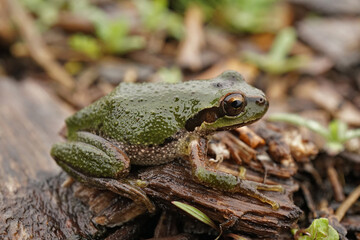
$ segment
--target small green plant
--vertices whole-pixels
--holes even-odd
[[[329,226],[329,222],[327,218],[318,218],[320,219],[315,219],[312,223],[307,229],[301,230],[296,229],[292,229],[292,233],[294,234],[296,240],[339,240],[339,235],[335,229],[330,225]]]
[[[334,120],[330,122],[327,128],[323,127],[319,122],[312,120],[303,118],[295,114],[281,113],[271,115],[268,119],[271,121],[280,121],[289,123],[294,125],[301,126],[305,127],[314,132],[318,134],[324,138],[326,142],[325,147],[324,147],[327,152],[331,154],[336,154],[344,150],[344,146],[345,142],[353,138],[360,137],[360,129],[349,130],[347,124],[339,120]]]
[[[184,29],[182,16],[170,10],[168,4],[169,6],[168,0],[155,0],[151,1],[145,0],[136,0],[135,3],[138,10],[140,14],[142,22],[144,26],[149,32],[164,31],[171,36],[177,39],[181,39],[184,35]]]
[[[246,60],[256,65],[261,69],[267,72],[274,74],[280,74],[295,70],[303,66],[307,61],[306,57],[300,55],[298,56],[288,57],[290,51],[294,44],[296,40],[296,32],[293,28],[289,27],[282,30],[278,33],[271,48],[269,53],[265,55],[260,54],[256,53],[248,52],[244,56]]]
[[[219,236],[215,239],[215,240],[219,239],[222,234],[222,229],[216,226],[214,222],[205,214],[198,209],[190,205],[180,202],[176,201],[172,201],[172,205],[173,204],[184,211],[198,220],[206,224],[216,230],[220,232]]]
[[[213,240],[218,240],[221,236],[223,232],[221,225],[218,228],[215,224],[208,216],[196,208],[190,205],[176,201],[172,201],[172,205],[173,204],[198,220],[206,224],[216,230],[219,231],[219,235]],[[239,235],[231,233],[229,233],[224,237],[230,237],[237,240],[247,240],[247,238],[245,238]]]
[[[238,32],[249,32],[253,33],[266,32],[272,32],[277,30],[282,23],[277,20],[278,12],[277,4],[280,0],[239,0],[235,1],[231,0],[222,0],[218,10],[219,13],[226,24],[226,26],[230,27],[230,30]]]
[[[160,68],[157,72],[158,77],[162,82],[173,83],[177,83],[181,82],[183,78],[181,70],[177,67],[166,68],[164,67],[162,68]]]
[[[143,37],[139,36],[129,36],[129,24],[124,20],[118,19],[116,20],[107,20],[100,22],[95,22],[96,30],[96,34],[102,42],[104,46],[106,52],[113,53],[119,53],[121,54],[135,50],[143,48],[145,45],[145,41]]]
[[[78,14],[90,20],[95,25],[95,34],[96,38],[89,36],[82,35],[81,37],[76,35],[70,38],[70,45],[76,50],[84,53],[93,58],[98,57],[103,53],[110,53],[121,54],[143,48],[145,45],[145,41],[143,37],[139,36],[131,36],[130,34],[129,23],[124,19],[114,18],[116,19],[109,18],[105,12],[92,4],[87,0],[69,1],[69,9],[76,14]],[[87,46],[92,48],[90,50],[86,50]],[[95,42],[99,45],[96,49]],[[100,48],[100,55],[98,52]]]
[[[39,28],[43,31],[47,30],[50,27],[56,22],[58,18],[58,14],[60,10],[63,6],[65,2],[65,0],[54,0],[50,1],[44,0],[21,0],[21,2],[26,8],[37,16],[36,23]]]
[[[74,1],[68,1],[68,9],[72,12],[81,16],[89,20],[94,23],[99,22],[106,21],[107,17],[106,13],[95,5],[91,4],[89,0],[78,0]]]
[[[218,230],[218,228],[212,220],[205,214],[196,208],[192,206],[185,203],[180,202],[176,201],[172,201],[172,205],[173,204],[179,208],[186,212],[198,220],[204,223],[217,230]]]
[[[207,21],[215,25],[219,25],[224,28],[232,32],[248,32],[252,33],[269,32],[274,32],[283,26],[283,20],[277,16],[279,16],[279,11],[283,11],[279,7],[280,0],[178,0],[172,2],[172,5],[177,12],[185,12],[189,6],[195,4],[201,8]]]
[[[54,0],[50,1],[42,0],[21,0],[25,7],[37,16],[37,23],[41,30],[45,31],[57,21],[58,17],[59,11],[63,9],[67,9],[74,13],[84,17],[92,22],[95,27],[95,36],[93,36],[82,34],[75,34],[69,38],[69,45],[75,50],[85,54],[92,59],[96,59],[105,53],[116,54],[122,54],[131,51],[143,48],[145,45],[145,41],[143,37],[130,35],[129,23],[124,19],[116,18],[112,19],[100,8],[89,2],[89,0],[78,0],[74,1],[62,0]]]
[[[101,50],[98,40],[93,37],[82,34],[74,34],[76,35],[72,35],[69,39],[69,45],[75,50],[79,52],[81,52],[93,59],[97,59],[101,54]]]
[[[182,14],[192,5],[196,5],[201,8],[206,19],[207,20],[211,20],[214,16],[214,12],[228,0],[178,0],[172,2],[172,6],[176,12],[182,13]]]

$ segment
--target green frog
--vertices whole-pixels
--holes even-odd
[[[50,153],[57,163],[71,176],[81,182],[98,188],[107,189],[145,205],[151,213],[155,210],[154,205],[143,191],[141,181],[127,178],[131,165],[157,165],[169,162],[180,157],[188,160],[190,164],[193,178],[200,183],[210,187],[229,192],[239,192],[254,197],[265,203],[269,204],[276,210],[280,205],[257,190],[282,191],[282,187],[277,185],[267,185],[246,180],[227,173],[210,168],[207,163],[207,144],[212,134],[218,131],[231,129],[250,124],[260,119],[267,111],[269,104],[263,92],[247,84],[239,73],[232,71],[226,71],[214,79],[206,80],[195,80],[178,83],[122,83],[109,94],[66,119],[66,135],[67,141],[54,144]]]

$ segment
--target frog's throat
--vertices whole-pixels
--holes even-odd
[[[214,129],[212,130],[215,131],[223,131],[230,130],[244,126],[249,125],[259,120],[260,118],[256,119],[255,119],[247,121],[242,123],[238,123],[233,125],[222,127]],[[209,131],[209,129],[206,130]]]
[[[199,134],[204,136],[209,135],[216,132],[221,131],[225,131],[230,130],[248,125],[249,125],[259,120],[260,118],[259,119],[255,119],[240,123],[235,123],[237,124],[221,127],[213,127],[209,125],[209,123],[204,122],[201,126],[195,127],[197,128],[193,131]]]
[[[213,116],[209,118],[211,119],[204,119],[200,113],[211,110],[216,108],[212,108],[210,109],[206,109],[201,112],[191,119],[191,120],[186,122],[186,126],[185,127],[187,131],[194,131],[200,133],[205,133],[207,134],[213,132],[220,131],[229,130],[247,125],[251,124],[257,121],[261,118],[262,115],[254,118],[247,121],[240,122],[239,120],[242,116],[246,115],[246,112],[244,112],[238,116],[234,118],[231,118],[235,121],[233,122],[235,123],[222,126],[219,125],[222,125],[217,122],[222,120],[220,119],[224,117],[225,116]],[[204,114],[208,116],[208,113]]]

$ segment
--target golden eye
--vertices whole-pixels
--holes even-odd
[[[222,107],[225,114],[229,116],[236,116],[240,114],[244,108],[246,104],[245,100],[242,94],[238,93],[232,93],[234,94],[230,94],[223,99],[222,103]]]

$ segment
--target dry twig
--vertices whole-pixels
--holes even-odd
[[[205,40],[204,41],[203,24],[203,14],[200,8],[196,5],[192,5],[186,12],[185,14],[186,36],[180,47],[178,59],[179,64],[192,70],[197,70],[201,69],[202,65],[201,56],[201,48],[203,47]]]
[[[335,215],[340,222],[345,215],[347,211],[357,200],[360,196],[360,184],[347,198],[339,207],[339,208],[336,210]]]
[[[343,188],[339,180],[337,171],[336,170],[333,166],[329,166],[327,170],[328,177],[332,186],[334,193],[334,197],[336,201],[341,202],[345,199],[344,193],[343,192]]]
[[[68,89],[73,89],[75,85],[73,84],[75,83],[73,79],[55,60],[53,56],[49,51],[40,34],[36,28],[33,20],[22,6],[17,0],[7,0],[7,4],[13,20],[18,28],[21,35],[31,55],[37,63],[43,67],[49,75],[49,76]]]

